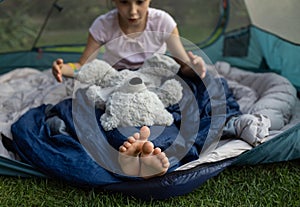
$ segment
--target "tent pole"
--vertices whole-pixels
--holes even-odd
[[[48,13],[40,30],[34,42],[31,50],[35,50],[36,48],[36,46],[44,30],[51,15],[54,9],[57,9],[60,13],[63,8],[61,7],[57,4],[58,0],[55,0],[52,4],[50,9]]]

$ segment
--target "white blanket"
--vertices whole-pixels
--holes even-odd
[[[70,81],[67,81],[63,84],[57,83],[49,70],[42,72],[34,69],[26,68],[17,69],[5,74],[0,77],[0,132],[6,136],[11,138],[10,128],[11,124],[15,122],[19,117],[31,108],[39,106],[42,104],[55,104],[67,97],[71,94],[72,89],[70,85]]]

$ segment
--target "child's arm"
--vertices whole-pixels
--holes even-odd
[[[52,72],[54,76],[58,82],[62,82],[62,76],[73,77],[74,77],[74,72],[78,69],[85,63],[89,60],[91,60],[95,58],[99,54],[95,52],[102,46],[89,34],[86,46],[84,51],[78,63],[69,63],[65,64],[61,58],[58,59],[53,62],[52,68]]]
[[[172,55],[178,62],[181,66],[181,70],[182,74],[187,75],[185,76],[193,77],[197,75],[202,78],[204,78],[206,74],[206,70],[205,63],[202,58],[190,52],[187,53],[184,48],[180,39],[179,34],[177,27],[173,30],[173,31],[170,37],[167,41],[167,45],[168,49]]]
[[[102,45],[95,40],[91,34],[89,34],[87,42],[87,44],[83,53],[79,61],[79,64],[82,65],[88,61],[95,59],[97,57],[99,48],[102,46]]]

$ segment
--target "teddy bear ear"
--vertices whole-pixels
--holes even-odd
[[[114,70],[108,63],[102,60],[96,59],[83,65],[78,72],[74,78],[82,83],[93,84],[95,84],[99,82],[99,80],[102,80],[109,70]]]
[[[141,66],[140,70],[146,71],[148,74],[157,75],[162,75],[166,77],[171,77],[178,73],[180,66],[174,59],[166,55],[160,54],[155,54],[149,58],[145,60],[144,64]]]

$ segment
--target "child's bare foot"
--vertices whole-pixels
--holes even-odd
[[[149,178],[162,175],[166,173],[170,165],[169,161],[167,157],[163,151],[162,153],[160,148],[155,148],[154,150],[154,146],[152,142],[146,141],[148,142],[145,142],[142,148],[141,159],[141,163],[140,176],[144,178]]]
[[[124,142],[122,146],[120,146],[119,151],[119,156],[118,160],[122,170],[126,175],[133,176],[139,176],[140,172],[140,163],[139,156],[142,150],[142,147],[147,140],[150,135],[150,131],[148,127],[144,126],[140,129],[140,133],[136,133],[132,136],[128,137],[127,141]]]

